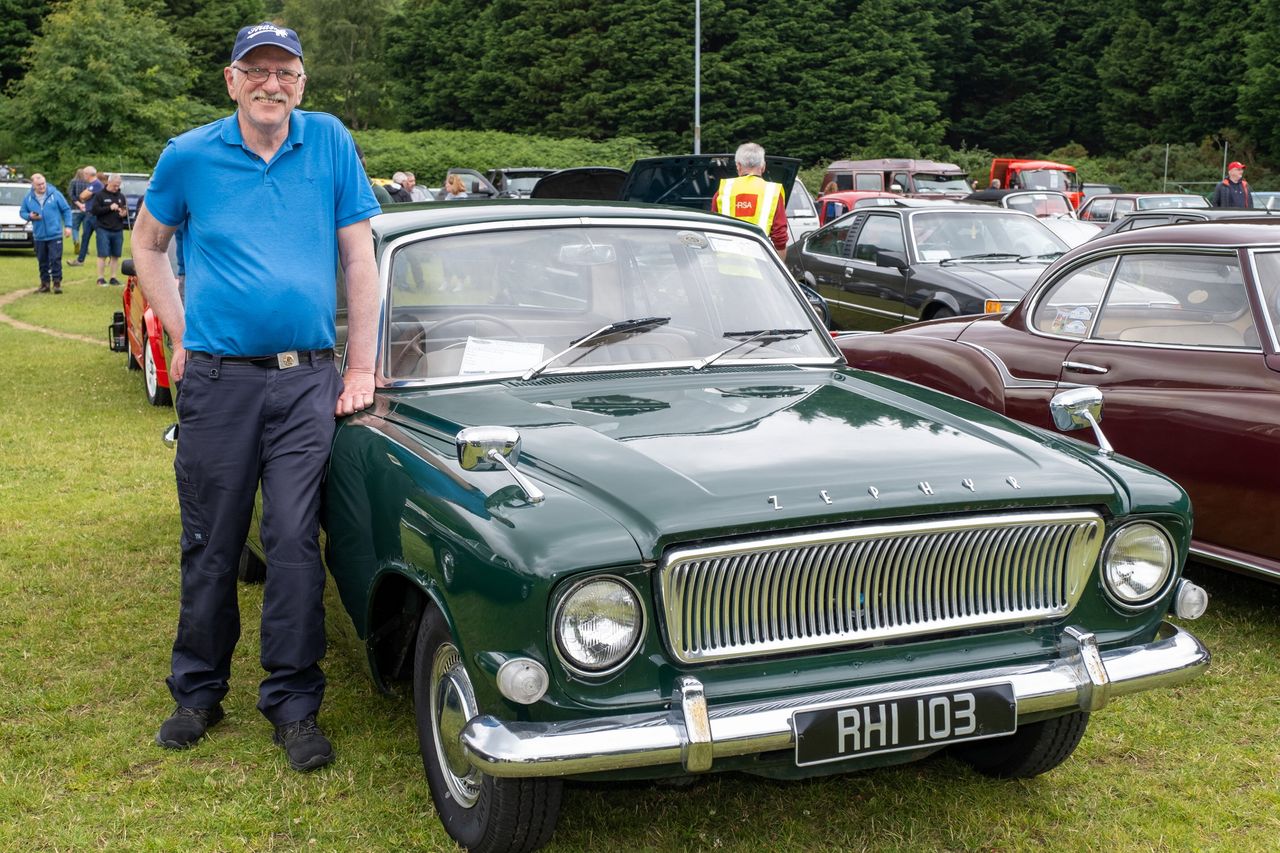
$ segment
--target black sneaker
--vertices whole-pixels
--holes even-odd
[[[115,277],[111,277],[109,280],[109,284],[113,286],[121,286],[122,283]]]
[[[301,720],[276,726],[272,741],[284,748],[291,768],[297,771],[310,771],[334,762],[336,755],[330,742],[319,727],[314,714]]]
[[[161,726],[155,741],[165,748],[177,750],[189,748],[204,736],[208,729],[224,718],[224,712],[219,703],[211,708],[188,708],[179,705]]]

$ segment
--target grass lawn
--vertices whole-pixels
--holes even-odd
[[[454,849],[435,817],[421,772],[409,700],[377,694],[364,674],[361,653],[347,642],[346,615],[330,598],[329,691],[321,718],[340,752],[337,764],[308,776],[291,772],[256,709],[259,587],[241,587],[242,630],[225,720],[210,738],[184,754],[165,751],[153,744],[154,730],[172,707],[164,683],[177,612],[178,518],[170,452],[159,439],[173,412],[147,406],[139,373],[125,371],[124,355],[108,351],[105,332],[121,289],[95,287],[93,267],[68,268],[62,296],[27,294],[1,309],[16,320],[93,337],[99,345],[0,325],[0,395],[10,403],[0,411],[0,850],[388,851]],[[1048,775],[1022,783],[986,780],[946,757],[898,768],[798,783],[778,783],[743,775],[712,775],[691,788],[571,785],[552,850],[1233,850],[1273,850],[1280,838],[1280,588],[1195,566],[1190,573],[1213,593],[1210,613],[1191,626],[1216,655],[1208,676],[1175,690],[1122,698],[1096,715],[1075,757]],[[0,252],[0,296],[36,287],[36,262],[29,252]]]

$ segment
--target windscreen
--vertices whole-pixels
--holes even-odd
[[[1068,250],[1066,244],[1035,218],[1012,212],[932,211],[914,214],[911,219],[911,228],[919,258],[923,261],[975,260],[1000,260],[1002,256],[1015,260],[1021,257],[1038,257],[1059,254]]]
[[[689,365],[733,346],[716,364],[755,359],[829,363],[839,357],[823,328],[763,237],[688,228],[604,225],[513,228],[455,234],[409,242],[394,251],[390,271],[388,308],[383,335],[383,375],[392,379],[436,379],[520,373],[567,349],[547,370],[631,368],[640,365]],[[584,339],[615,323],[621,330]]]

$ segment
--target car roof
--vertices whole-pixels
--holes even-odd
[[[1198,194],[1188,192],[1184,193],[1174,192],[1129,192],[1125,193],[1109,193],[1096,195],[1089,199],[1090,202],[1095,202],[1099,200],[1124,198],[1129,199],[1158,197],[1177,198],[1204,198]]]
[[[948,172],[963,173],[962,169],[956,164],[930,160],[897,158],[884,158],[867,160],[839,160],[831,162],[827,167],[827,171],[870,170],[881,170],[885,171],[900,170],[931,172]]]
[[[1210,219],[1192,222],[1157,226],[1107,235],[1088,241],[1072,251],[1071,256],[1109,247],[1152,244],[1215,247],[1230,247],[1280,244],[1280,216],[1268,216],[1261,214],[1257,217],[1244,220],[1236,219]]]
[[[398,205],[373,217],[371,224],[376,238],[383,242],[411,233],[449,227],[511,222],[533,223],[542,220],[589,220],[595,222],[607,220],[644,219],[652,221],[693,222],[725,228],[733,228],[762,238],[761,231],[748,223],[717,214],[685,208],[626,202],[612,202],[501,199],[497,200],[469,200],[440,203],[424,202]]]

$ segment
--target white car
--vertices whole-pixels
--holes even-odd
[[[34,243],[31,224],[22,219],[19,212],[22,202],[30,190],[30,185],[24,182],[0,182],[0,248],[19,248],[34,249]]]
[[[806,235],[817,230],[820,224],[817,209],[811,194],[797,177],[792,186],[791,192],[787,195],[786,210],[788,226],[788,245],[799,241]]]

